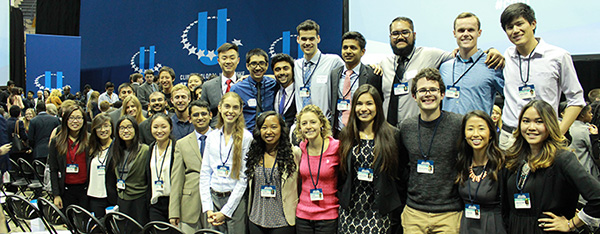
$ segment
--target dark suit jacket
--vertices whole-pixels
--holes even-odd
[[[6,134],[7,132],[9,142],[12,142],[13,138],[13,134],[15,131],[15,126],[17,122],[17,118],[12,117],[7,120],[6,127]],[[23,121],[19,121],[19,135],[21,139],[25,142],[28,142],[28,135],[27,135]],[[13,153],[15,149],[11,149],[10,153]]]
[[[140,102],[144,110],[145,109],[146,110],[149,103],[149,97],[153,92],[152,86],[157,84],[154,83],[151,85],[146,82],[137,87],[136,95]],[[158,90],[158,87],[155,88]]]
[[[330,89],[331,97],[329,110],[334,110],[330,121],[334,135],[337,136],[338,131],[337,129],[339,124],[338,121],[338,117],[340,113],[337,109],[337,103],[339,96],[339,87],[340,79],[344,70],[345,70],[345,66],[341,66],[332,70],[330,74],[331,86],[331,91]],[[378,91],[383,101],[383,93],[381,89],[381,76],[378,76],[373,73],[373,70],[370,66],[360,63],[361,68],[360,69],[358,85],[369,84],[373,85]]]
[[[287,111],[283,113],[284,120],[288,128],[291,128],[294,123],[295,123],[297,111],[296,109],[295,94],[296,96],[295,92],[293,96],[286,97],[289,101],[291,97],[291,103],[289,103],[289,107]],[[279,96],[278,95],[281,90],[281,86],[278,82],[277,89],[277,93],[275,97]],[[293,84],[294,83],[290,84],[293,85]]]
[[[33,150],[33,154],[34,158],[46,158],[48,154],[48,150],[49,138],[53,129],[60,125],[60,121],[57,117],[50,115],[45,112],[42,112],[31,120],[29,131],[29,143]]]
[[[222,86],[221,88],[222,76],[217,77],[212,79],[208,81],[202,85],[202,93],[200,99],[208,102],[210,106],[210,111],[214,114],[210,124],[212,128],[215,126],[217,121],[218,105],[221,99],[222,95]]]
[[[151,133],[150,119],[148,119],[139,124],[139,131],[140,141],[145,144],[148,145],[150,145],[155,142],[155,140]]]

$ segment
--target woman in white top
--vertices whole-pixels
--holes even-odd
[[[149,210],[149,215],[150,221],[158,221],[169,222],[168,211],[169,204],[170,184],[171,184],[170,177],[175,145],[175,140],[171,140],[171,134],[173,127],[171,119],[163,113],[157,113],[150,119],[152,135],[156,141],[150,145],[151,156],[147,174],[151,177],[148,178],[148,183],[151,187],[151,196]]]
[[[108,167],[109,169],[110,156],[108,152],[113,140],[113,136],[112,131],[113,127],[111,119],[107,114],[98,115],[93,119],[88,151],[91,157],[90,161],[89,178],[89,184],[87,194],[89,202],[90,211],[94,213],[97,218],[105,216],[105,209],[112,204],[116,203],[116,201],[110,203],[108,197],[106,183],[105,184]]]
[[[215,229],[225,233],[246,233],[246,201],[243,197],[247,186],[246,175],[245,157],[253,138],[251,133],[246,128],[242,112],[243,102],[239,95],[233,92],[229,92],[223,95],[218,107],[218,122],[215,130],[207,134],[205,153],[203,157],[200,179],[200,192],[203,212],[207,213],[207,220]]]

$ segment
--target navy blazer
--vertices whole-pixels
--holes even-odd
[[[30,124],[29,131],[29,143],[33,150],[33,154],[34,158],[46,158],[48,155],[48,150],[49,138],[52,132],[56,127],[60,125],[60,121],[57,117],[50,115],[45,112],[41,112],[41,113],[32,119]]]

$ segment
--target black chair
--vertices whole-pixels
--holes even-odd
[[[153,221],[148,223],[143,227],[142,234],[185,234],[179,228],[175,226],[165,222],[159,221]]]
[[[37,178],[39,178],[41,183],[43,184],[44,178],[44,174],[46,166],[46,164],[39,160],[33,160],[33,166],[35,170],[36,175],[37,173]]]
[[[108,231],[108,233],[117,234],[134,233],[138,233],[143,230],[143,226],[139,224],[136,220],[129,216],[123,213],[119,212],[110,212],[104,216],[104,224]]]
[[[22,158],[19,158],[17,161],[21,170],[22,174],[26,181],[28,183],[27,188],[33,192],[32,197],[33,197],[37,198],[42,196],[43,188],[43,186],[40,181],[41,181],[32,165],[29,162]]]
[[[31,231],[31,227],[27,224],[26,220],[33,220],[39,218],[41,219],[43,223],[47,230],[52,230],[53,228],[47,222],[44,218],[40,211],[31,203],[23,197],[15,195],[9,195],[6,197],[6,201],[8,208],[12,211],[16,218],[20,221]]]
[[[197,231],[196,230],[195,234],[224,234],[221,232],[216,230],[208,229],[202,229]]]
[[[66,215],[70,223],[73,225],[75,233],[83,234],[102,233],[107,233],[106,229],[102,223],[88,211],[81,207],[76,205],[69,205],[66,210]]]
[[[10,185],[17,188],[18,189],[16,193],[17,194],[21,193],[22,195],[26,191],[28,183],[24,177],[20,167],[14,160],[10,159],[9,159],[11,166],[10,171],[9,169],[10,181]]]
[[[0,180],[0,183],[2,183],[2,186],[0,186],[1,193],[0,196],[0,200],[2,208],[8,216],[7,219],[7,224],[8,222],[12,222],[16,225],[15,226],[20,228],[23,232],[26,232],[26,230],[21,223],[16,217],[14,213],[5,201],[8,195],[14,195],[14,193],[5,191],[5,185],[3,181],[4,180]]]
[[[60,209],[47,199],[43,198],[38,198],[37,202],[38,208],[48,223],[52,227],[53,233],[57,233],[52,225],[66,225],[68,230],[69,230],[73,233],[75,233],[72,225],[67,218],[67,217]]]

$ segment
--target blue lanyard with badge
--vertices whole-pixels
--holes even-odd
[[[519,60],[519,66],[520,78],[523,84],[523,85],[518,88],[519,90],[519,96],[520,98],[525,100],[530,99],[534,99],[536,96],[535,90],[535,86],[532,84],[526,84],[529,82],[530,74],[530,68],[531,58],[535,50],[535,48],[533,49],[529,55],[527,61],[527,71],[526,78],[524,81],[522,73],[522,68],[521,55],[517,53],[517,56]]]
[[[119,171],[119,177],[117,181],[117,189],[124,190],[126,187],[124,176],[125,173],[128,173],[128,167],[127,169],[128,159],[132,152],[129,152],[125,158],[122,164],[123,164],[120,170]]]
[[[310,97],[310,88],[308,87],[307,86],[308,83],[309,85],[313,75],[314,75],[314,70],[315,72],[319,63],[320,63],[321,55],[319,55],[319,57],[315,66],[314,67],[313,72],[311,72],[309,76],[304,81],[306,66],[304,63],[302,69],[303,87],[300,87],[299,94],[300,97],[304,97],[305,98]]]
[[[483,57],[484,53],[481,53],[475,61],[459,76],[458,80],[455,81],[455,68],[456,60],[460,59],[459,58],[455,58],[453,62],[452,77],[453,84],[452,85],[448,85],[446,91],[445,95],[447,98],[451,98],[458,99],[460,95],[460,87],[455,85],[477,64],[477,62]]]
[[[111,142],[110,146],[106,149],[99,153],[101,154],[97,156],[98,163],[101,164],[97,166],[97,175],[101,175],[101,176],[106,174],[106,164],[108,151],[109,151],[113,144],[113,142]],[[104,161],[102,161],[101,162],[100,157],[104,152]]]
[[[350,89],[344,94],[338,90],[338,94],[342,97],[338,99],[337,104],[337,109],[341,111],[345,111],[350,110],[351,102],[350,104],[350,99],[345,98],[351,93],[352,89],[352,86],[353,88],[359,79],[357,76],[350,86]]]
[[[323,156],[323,151],[325,142],[323,140],[320,156],[318,170],[317,176],[316,183],[315,182],[311,168],[310,163],[310,155],[308,150],[309,148],[309,143],[307,142],[306,150],[307,152],[307,162],[309,170],[309,174],[314,187],[315,188],[310,190],[310,197],[311,201],[318,201],[323,200],[323,192],[321,188],[317,188],[318,183],[319,181],[321,165],[322,160]]]
[[[272,166],[270,175],[267,174],[265,166],[265,160],[263,156],[262,167],[265,178],[266,185],[262,185],[260,191],[261,198],[262,197],[268,198],[272,198],[276,197],[276,185],[272,184],[274,180],[273,179],[273,175],[275,170],[276,162],[277,164],[277,159],[274,160],[273,166]]]
[[[369,168],[361,167],[360,166],[357,172],[357,179],[361,181],[370,182],[374,181],[373,180],[373,169]],[[367,143],[366,143],[364,144],[369,144]]]
[[[476,188],[474,196],[472,198],[471,191],[471,183],[469,180],[468,185],[468,193],[470,202],[469,204],[465,204],[465,216],[466,218],[475,219],[480,219],[481,212],[480,207],[480,205],[474,203],[477,199],[478,190],[483,182],[484,181],[478,181],[478,184]],[[487,164],[485,167],[484,165],[483,172],[485,172]]]
[[[514,201],[515,209],[530,209],[531,207],[531,198],[529,193],[523,193],[523,189],[527,180],[529,176],[530,170],[529,166],[527,162],[526,161],[519,171],[518,176],[515,181],[517,190],[518,190],[518,193],[514,194]]]
[[[75,142],[70,146],[71,148],[71,150],[67,152],[67,158],[68,158],[70,162],[71,163],[67,164],[66,171],[66,173],[71,174],[75,174],[79,172],[79,167],[77,163],[76,162],[76,150],[77,152],[76,145],[78,149],[78,145],[80,144],[75,144]],[[72,157],[68,157],[69,155],[70,154],[71,154]],[[68,153],[71,152],[73,152],[72,153]]]
[[[228,152],[227,157],[225,161],[223,161],[222,156],[222,146],[222,142],[221,140],[224,139],[223,133],[221,131],[221,136],[220,140],[219,145],[219,155],[222,165],[217,166],[217,176],[222,177],[228,177],[230,173],[230,167],[226,165],[230,157],[231,151],[233,147],[233,144],[230,148]]]
[[[169,139],[169,142],[163,154],[162,161],[162,162],[159,168],[158,163],[158,157],[159,153],[158,148],[158,143],[155,145],[156,149],[155,163],[155,171],[157,175],[157,180],[155,180],[153,184],[154,188],[157,192],[163,192],[164,190],[164,181],[162,178],[162,174],[167,152],[171,142]]]
[[[427,151],[427,155],[423,150],[421,140],[421,123],[418,123],[418,142],[419,148],[421,155],[424,159],[422,159],[418,160],[417,167],[417,173],[428,174],[433,174],[434,172],[434,161],[432,160],[428,160],[428,157],[430,154],[433,143],[434,138],[436,134],[439,124],[441,121],[443,116],[443,112],[441,112],[440,115],[436,121],[436,123],[431,137],[429,146]],[[422,121],[420,117],[420,114],[419,117],[419,121]]]

